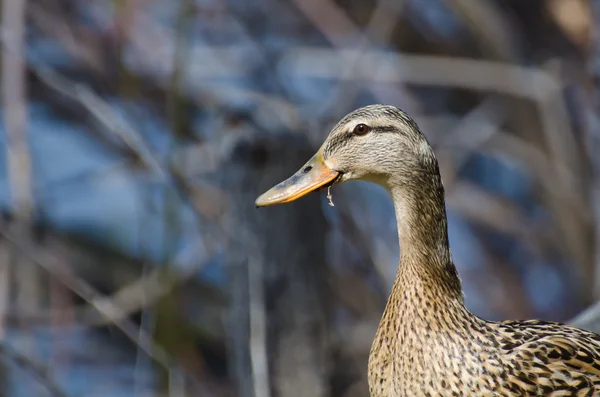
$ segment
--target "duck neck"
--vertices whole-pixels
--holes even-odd
[[[462,304],[463,300],[461,284],[450,254],[448,238],[446,213],[443,186],[438,172],[421,178],[419,184],[393,184],[389,191],[394,203],[400,246],[400,262],[394,290],[401,286],[411,286],[433,292],[442,301],[446,300]]]

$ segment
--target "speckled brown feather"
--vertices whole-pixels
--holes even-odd
[[[343,180],[358,179],[369,180],[382,185],[389,191],[395,204],[401,247],[401,259],[393,287],[374,340],[369,359],[369,384],[371,397],[466,396],[587,396],[600,395],[600,335],[557,323],[534,321],[489,322],[479,318],[468,311],[464,304],[460,282],[449,252],[443,187],[436,159],[431,148],[413,120],[396,107],[374,105],[359,109],[341,120],[326,140],[324,154],[329,167],[343,173]],[[365,137],[352,136],[351,130],[358,122],[373,126],[373,131]]]

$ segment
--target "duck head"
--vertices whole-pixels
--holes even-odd
[[[316,154],[291,177],[275,186],[256,199],[256,206],[261,207],[291,202],[312,192],[344,181],[361,180],[377,183],[390,191],[395,188],[405,189],[411,186],[415,188],[423,179],[440,178],[437,163],[430,145],[413,120],[405,113],[396,107],[385,105],[370,105],[356,110],[345,116],[332,130]]]

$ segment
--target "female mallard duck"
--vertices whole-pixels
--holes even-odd
[[[585,396],[600,395],[600,335],[557,323],[530,321],[488,322],[470,313],[464,303],[460,281],[449,251],[443,187],[437,161],[430,145],[413,120],[402,111],[392,106],[374,105],[356,110],[345,117],[335,126],[318,152],[294,175],[265,193],[256,200],[257,207],[290,202],[320,188],[350,180],[367,180],[383,186],[393,198],[401,248],[401,258],[394,284],[371,349],[368,368],[370,393],[372,397],[429,396]]]

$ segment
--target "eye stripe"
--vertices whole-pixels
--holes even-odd
[[[393,126],[374,126],[376,127],[372,127],[372,129],[373,131],[382,133],[397,132],[398,130],[398,128]]]
[[[324,156],[327,157],[331,151],[347,142],[348,140],[352,139],[355,135],[352,130],[344,133],[340,133],[330,139],[329,143],[324,151]],[[390,125],[386,126],[371,126],[371,133],[398,133],[398,128]]]

